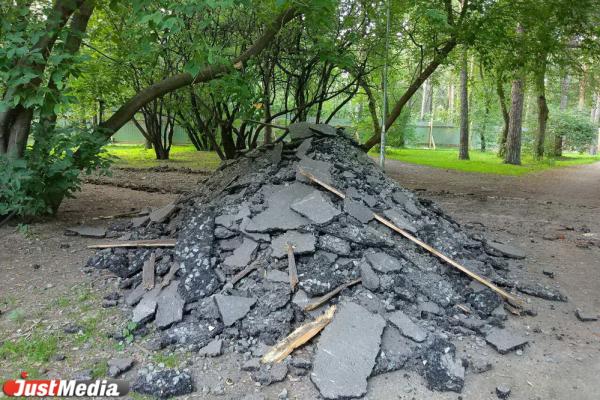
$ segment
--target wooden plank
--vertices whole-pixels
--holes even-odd
[[[319,307],[341,292],[343,290],[358,283],[362,282],[362,278],[359,278],[352,281],[343,284],[326,294],[320,297],[306,306],[305,305],[304,311],[311,311]]]
[[[116,241],[96,244],[88,246],[87,247],[91,249],[122,248],[131,248],[135,247],[146,248],[169,247],[174,247],[176,243],[176,239],[155,239],[151,240],[142,240],[120,241]]]
[[[328,309],[321,315],[314,320],[303,325],[294,330],[291,334],[271,348],[261,359],[261,363],[268,363],[279,362],[283,360],[297,348],[301,346],[310,340],[329,324],[333,319],[334,314],[336,310],[335,304]]]
[[[293,247],[291,243],[287,243],[288,267],[288,271],[291,291],[294,292],[299,282],[298,278],[297,269],[295,261],[295,255],[294,257]]]
[[[501,296],[507,301],[518,306],[522,306],[522,301],[495,285],[491,282],[468,269],[422,241],[396,225],[382,216],[376,213],[372,213],[375,219],[429,252],[475,280],[486,286]],[[320,180],[313,175],[300,168],[299,172],[310,180],[314,182],[335,194],[341,198],[345,198],[345,194],[341,192],[332,186]]]
[[[224,285],[220,293],[224,293],[233,288],[237,283],[248,275],[252,272],[258,269],[259,265],[259,260],[257,260],[252,263],[248,265],[241,271],[234,275],[231,280]]]
[[[92,220],[104,220],[122,218],[129,217],[142,216],[141,211],[137,210],[138,211],[134,211],[126,212],[118,214],[105,216],[101,216],[93,217]]]
[[[161,283],[161,288],[163,288],[169,285],[171,281],[174,277],[179,268],[179,263],[175,262],[172,262],[170,268],[168,272]]]
[[[142,283],[143,287],[147,290],[154,288],[155,282],[155,261],[156,259],[153,251],[148,260],[144,261],[142,272]]]
[[[424,242],[408,233],[377,213],[373,213],[374,218],[380,222],[431,253],[446,262],[475,280],[488,287],[492,290],[500,295],[506,300],[520,305],[521,301],[495,285],[491,282],[477,274],[471,271],[457,262],[453,260]]]

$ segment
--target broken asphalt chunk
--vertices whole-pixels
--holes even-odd
[[[507,329],[492,328],[486,335],[485,340],[489,344],[500,354],[506,354],[512,351],[523,348],[528,343],[528,339],[520,334],[511,330]]]
[[[313,233],[301,233],[297,231],[289,230],[283,234],[277,237],[271,242],[271,248],[273,249],[272,256],[276,258],[281,258],[288,255],[287,254],[288,243],[292,245],[294,254],[298,255],[315,252],[316,239]]]
[[[164,329],[183,319],[183,313],[185,302],[181,297],[178,291],[178,281],[174,281],[161,291],[157,298],[157,309],[155,319],[155,324],[159,329]]]
[[[365,256],[370,265],[376,270],[382,273],[396,272],[401,271],[403,267],[401,262],[397,259],[385,253],[381,252],[374,253],[370,253]]]
[[[398,328],[402,335],[415,341],[419,343],[424,341],[427,337],[427,331],[423,328],[415,323],[402,311],[398,310],[387,315],[387,319],[395,326]]]
[[[367,380],[373,369],[380,346],[382,333],[386,323],[381,316],[371,313],[364,308],[352,302],[348,302],[341,305],[332,322],[325,328],[320,337],[313,363],[311,378],[323,397],[327,399],[338,399],[364,396],[367,390]]]
[[[214,297],[223,322],[227,326],[231,326],[237,321],[246,316],[252,306],[256,303],[257,299],[238,296],[227,296],[218,294]]]
[[[517,247],[507,244],[491,241],[487,242],[486,251],[492,255],[496,256],[501,255],[508,258],[519,259],[523,259],[526,257],[525,252],[521,249]]]
[[[332,204],[330,200],[319,191],[315,190],[303,198],[291,204],[292,209],[317,224],[323,224],[327,223],[340,214],[340,211]]]

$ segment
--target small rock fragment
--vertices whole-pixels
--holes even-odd
[[[291,204],[292,209],[317,224],[323,224],[327,223],[340,214],[340,211],[332,204],[330,200],[323,195],[320,191],[315,190],[303,198]]]
[[[373,291],[378,289],[380,285],[380,280],[377,274],[373,270],[371,266],[366,262],[361,262],[360,267],[360,272],[362,280],[361,284],[366,288]]]
[[[485,340],[497,351],[501,354],[505,354],[523,347],[528,343],[528,339],[511,330],[507,329],[492,328],[486,335]]]
[[[288,243],[294,247],[294,254],[298,255],[308,253],[314,252],[316,241],[314,234],[310,233],[302,233],[293,230],[289,230],[283,234],[277,237],[270,243],[273,250],[272,256],[276,258],[281,258],[288,255],[287,254]]]
[[[496,393],[499,399],[505,399],[509,397],[511,393],[511,387],[506,384],[501,384],[496,387]]]
[[[362,223],[367,223],[374,218],[373,213],[369,208],[365,206],[362,202],[354,200],[347,196],[344,200],[344,211]]]
[[[224,261],[224,264],[230,267],[237,268],[244,267],[248,265],[251,261],[255,251],[259,245],[253,240],[248,238],[245,238],[240,246],[235,249],[232,255],[228,256]]]
[[[412,321],[406,314],[399,310],[387,315],[387,319],[394,325],[399,329],[403,336],[407,337],[419,343],[424,341],[427,337],[427,331],[423,328]]]
[[[163,207],[152,211],[149,216],[150,221],[158,223],[164,223],[178,207],[175,204],[171,203]]]
[[[486,251],[492,255],[501,255],[508,258],[519,259],[524,259],[526,256],[523,250],[517,247],[507,244],[497,242],[489,241],[486,247]]]
[[[584,322],[588,322],[597,321],[598,317],[597,313],[596,315],[583,311],[582,310],[578,308],[575,312],[576,316],[580,321]]]
[[[261,365],[260,363],[260,359],[258,358],[252,358],[247,361],[243,364],[241,369],[244,371],[255,371],[259,370]]]
[[[114,378],[123,373],[131,369],[134,363],[133,358],[128,357],[126,358],[117,358],[108,360],[107,364],[109,368],[108,372],[108,376]]]
[[[155,324],[159,329],[164,329],[183,319],[183,312],[185,303],[178,291],[179,281],[173,281],[159,293],[157,300],[157,309],[155,319]]]
[[[96,238],[104,238],[106,235],[106,228],[99,227],[85,226],[77,226],[75,227],[67,228],[65,232],[66,235],[78,235],[83,237]]]
[[[472,371],[477,374],[483,373],[491,370],[492,366],[491,362],[485,359],[479,358],[475,358],[470,362],[469,366]]]
[[[403,267],[401,262],[397,259],[385,253],[381,252],[375,253],[370,253],[366,255],[366,259],[373,268],[374,269],[382,273],[394,272],[401,271]]]
[[[436,338],[431,346],[426,353],[425,358],[427,362],[425,366],[425,377],[427,381],[427,386],[431,389],[442,391],[453,391],[459,393],[461,392],[464,384],[464,368],[460,359],[455,358],[455,346],[445,339]]]
[[[249,298],[237,296],[227,296],[218,294],[214,298],[225,326],[231,326],[238,320],[244,317],[249,311],[252,306],[256,303],[257,299],[255,298]]]
[[[165,370],[160,370],[148,371],[139,375],[132,387],[133,390],[139,393],[150,395],[162,399],[164,399],[175,396],[179,396],[193,392],[194,388],[192,377],[188,373],[173,369],[167,369]]]
[[[207,345],[199,350],[198,354],[202,356],[215,357],[219,356],[222,354],[223,346],[223,340],[221,339],[216,339],[212,341]]]

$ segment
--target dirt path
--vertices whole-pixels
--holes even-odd
[[[434,169],[388,160],[388,173],[403,185],[436,202],[460,223],[489,237],[511,241],[525,248],[528,256],[522,265],[527,274],[546,285],[557,286],[569,297],[569,303],[555,303],[532,298],[530,305],[538,311],[537,317],[512,317],[507,324],[527,333],[532,343],[521,355],[513,354],[501,356],[472,338],[466,336],[459,347],[474,349],[489,358],[495,367],[488,373],[467,376],[462,399],[495,399],[494,388],[503,381],[512,387],[511,399],[597,399],[600,389],[600,322],[582,323],[574,317],[576,307],[600,313],[600,164],[557,169],[520,177],[484,175]],[[14,376],[23,369],[36,370],[39,374],[69,376],[78,371],[91,369],[96,376],[103,376],[103,361],[124,351],[109,336],[124,323],[124,315],[118,308],[102,309],[102,296],[115,291],[115,283],[110,279],[92,277],[81,269],[92,252],[84,247],[95,240],[63,236],[64,228],[80,222],[93,222],[92,217],[127,212],[134,208],[160,206],[172,200],[177,192],[188,188],[199,176],[177,176],[174,171],[161,178],[160,172],[135,173],[119,175],[133,185],[142,173],[151,182],[169,182],[167,194],[149,193],[111,186],[86,184],[77,198],[67,200],[54,220],[30,224],[27,233],[8,226],[0,229],[0,340],[17,340],[22,346],[17,351],[39,354],[41,346],[52,346],[50,361],[44,361],[42,357],[19,357],[14,353],[0,354],[0,380]],[[258,389],[239,368],[239,360],[229,356],[207,361],[192,355],[166,353],[150,357],[132,347],[125,346],[124,352],[132,355],[141,363],[153,362],[192,368],[196,376],[198,389],[193,398],[237,399],[259,390],[268,399],[274,398],[286,387],[291,398],[313,399],[317,394],[310,383],[290,380]],[[421,376],[399,371],[370,380],[368,399],[458,399],[456,393],[433,393],[425,388]],[[224,386],[225,396],[203,395],[202,387]],[[82,330],[74,335],[61,333],[68,323],[81,324]],[[48,333],[59,333],[59,343],[47,343]],[[542,270],[556,273],[554,280],[544,275]],[[67,356],[64,361],[55,355]],[[25,347],[32,342],[37,346]]]

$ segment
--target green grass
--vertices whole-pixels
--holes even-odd
[[[545,170],[552,168],[584,164],[600,161],[600,156],[592,156],[585,154],[569,153],[558,159],[545,159],[538,162],[528,155],[522,156],[522,166],[506,164],[492,152],[469,151],[470,160],[458,160],[458,149],[439,149],[435,150],[425,149],[412,149],[388,148],[385,155],[389,158],[409,163],[431,166],[435,168],[456,170],[468,172],[517,176]]]
[[[5,360],[9,358],[21,357],[25,358],[31,362],[47,362],[56,352],[58,348],[58,337],[55,335],[47,335],[37,332],[29,338],[20,338],[14,341],[5,341],[0,347],[0,360]]]
[[[114,164],[119,167],[144,168],[159,166],[167,166],[175,168],[189,168],[197,170],[215,170],[220,163],[218,155],[214,152],[202,151],[198,151],[191,145],[173,145],[170,154],[170,160],[156,160],[155,152],[151,149],[147,149],[142,145],[116,144],[105,146],[110,155],[118,157]]]

